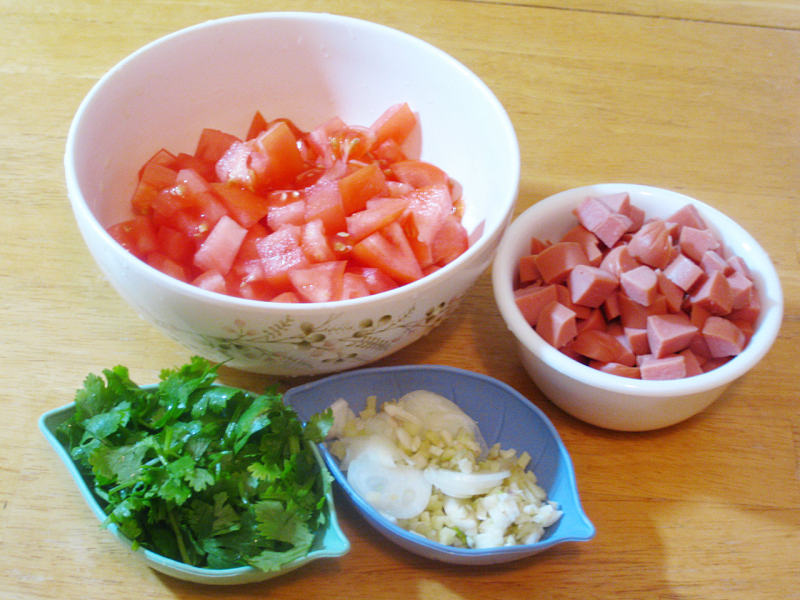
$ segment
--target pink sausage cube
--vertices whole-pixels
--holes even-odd
[[[699,305],[716,315],[724,315],[730,313],[733,307],[733,296],[728,280],[723,273],[719,271],[715,271],[708,278],[690,298],[691,302]]]
[[[525,255],[520,258],[518,264],[519,278],[520,284],[527,284],[535,281],[541,278],[541,276],[535,262],[535,255]]]
[[[642,355],[651,353],[649,342],[647,336],[647,329],[640,328],[624,327],[624,333],[628,341],[628,344],[632,350],[636,355]]]
[[[599,240],[594,234],[581,225],[578,225],[565,234],[561,241],[570,241],[579,243],[584,251],[590,264],[594,266],[599,265],[603,258],[603,253],[599,247]]]
[[[730,256],[727,260],[728,264],[736,271],[739,271],[750,279],[751,273],[748,267],[742,258],[734,255],[735,256]]]
[[[572,344],[572,350],[589,359],[605,362],[631,362],[619,360],[627,354],[632,358],[630,354],[617,338],[605,331],[597,330],[587,330],[577,335]]]
[[[644,224],[633,236],[628,245],[628,250],[631,256],[644,264],[654,268],[664,269],[672,259],[674,254],[669,232],[666,223],[661,220],[657,219]]]
[[[606,330],[606,322],[602,312],[600,309],[593,309],[590,316],[587,318],[578,318],[577,323],[577,329],[579,334],[584,331],[592,329],[597,330]]]
[[[685,358],[687,370],[687,377],[701,374],[704,372],[702,368],[703,361],[690,349],[688,348],[678,353]]]
[[[686,226],[681,229],[679,240],[679,244],[682,252],[697,263],[701,261],[704,253],[709,250],[717,250],[720,246],[719,242],[710,229],[699,229],[692,227]]]
[[[708,250],[703,255],[700,261],[700,266],[705,273],[710,274],[716,271],[722,271],[725,275],[729,275],[733,270],[729,263],[724,259],[715,250]]]
[[[641,264],[629,254],[627,245],[620,245],[609,250],[601,262],[599,266],[602,269],[609,272],[618,277],[624,272],[631,270],[639,266]]]
[[[683,289],[670,280],[664,272],[657,272],[658,284],[658,289],[663,296],[667,305],[669,312],[677,313],[681,311],[685,294]]]
[[[641,378],[640,377],[639,367],[622,365],[622,364],[612,362],[608,363],[604,363],[597,361],[590,361],[589,366],[604,372],[615,375],[637,379]]]
[[[615,213],[611,213],[604,222],[592,231],[603,244],[610,248],[616,245],[622,237],[632,226],[632,220],[623,214]]]
[[[619,282],[616,276],[599,268],[586,265],[577,265],[570,273],[567,279],[567,283],[573,303],[594,308],[598,307],[617,289]]]
[[[644,306],[649,306],[655,301],[658,291],[658,279],[656,273],[648,266],[643,265],[629,271],[624,272],[620,277],[620,285],[622,289],[629,298]]]
[[[545,283],[551,283],[564,281],[572,269],[579,264],[589,265],[589,261],[580,244],[573,242],[558,242],[547,247],[535,256],[535,263]]]
[[[705,229],[707,226],[696,207],[692,204],[687,204],[666,219],[668,222],[677,223],[679,231],[682,227],[687,226],[699,229]]]
[[[536,331],[543,339],[556,348],[560,348],[564,346],[577,336],[576,313],[558,302],[552,302],[541,310],[535,329]]]
[[[663,271],[664,275],[671,281],[685,291],[688,291],[703,274],[703,270],[691,260],[679,252],[675,257]]]
[[[625,293],[618,293],[618,300],[620,312],[620,320],[623,326],[641,329],[646,329],[647,310],[644,306],[628,297]]]
[[[678,314],[652,315],[647,318],[647,339],[652,354],[657,358],[662,358],[670,354],[674,354],[688,347],[692,339],[698,332],[698,328],[693,325],[684,313]]]
[[[746,307],[749,303],[754,291],[754,285],[750,278],[739,271],[735,271],[726,278],[730,288],[733,301],[732,305],[732,309],[737,310]]]
[[[662,358],[650,358],[642,362],[639,367],[641,379],[652,380],[665,380],[682,378],[687,376],[687,368],[685,356],[675,355]]]
[[[549,304],[557,301],[557,293],[554,285],[542,286],[532,285],[515,291],[515,301],[523,316],[530,325],[535,326],[541,312],[544,307]]]
[[[594,197],[587,197],[578,207],[575,212],[581,225],[592,233],[609,248],[614,246],[627,231],[632,224],[631,220],[624,215],[613,211],[599,199]]]
[[[746,343],[746,335],[734,323],[724,317],[714,316],[710,316],[706,321],[702,331],[702,335],[706,342],[712,358],[720,358],[738,355],[743,349]]]

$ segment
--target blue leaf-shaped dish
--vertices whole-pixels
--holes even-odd
[[[354,491],[339,468],[337,459],[322,446],[322,453],[330,471],[366,520],[382,534],[405,549],[424,557],[449,563],[480,565],[508,562],[532,555],[564,542],[586,541],[594,536],[595,530],[581,506],[571,459],[557,432],[544,413],[511,387],[491,377],[447,366],[424,365],[361,369],[330,376],[289,390],[285,395],[285,402],[292,405],[300,418],[306,420],[312,415],[326,408],[338,398],[346,399],[356,414],[365,407],[367,396],[375,395],[380,403],[398,398],[408,392],[422,389],[437,393],[453,401],[475,420],[488,444],[499,442],[503,448],[513,448],[518,452],[527,451],[532,458],[529,468],[533,470],[549,498],[557,502],[563,511],[561,519],[549,528],[541,540],[533,544],[484,549],[455,548],[428,540],[420,535],[406,531],[385,518]]]
[[[192,566],[163,556],[149,550],[139,548],[133,553],[142,558],[152,569],[179,579],[197,583],[224,585],[242,584],[267,580],[292,571],[310,562],[321,558],[342,556],[350,550],[350,543],[339,527],[331,490],[327,492],[328,517],[326,526],[317,533],[311,549],[307,555],[288,564],[279,570],[267,572],[248,566],[225,569],[211,569]],[[39,420],[39,428],[65,465],[76,483],[80,492],[97,518],[102,522],[106,520],[106,515],[86,481],[78,469],[68,452],[55,435],[56,429],[74,413],[75,407],[74,403],[50,411],[42,415]],[[108,529],[130,548],[132,542],[120,532],[114,524],[109,524]],[[325,464],[315,444],[312,448],[320,465]]]

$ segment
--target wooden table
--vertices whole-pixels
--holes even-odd
[[[798,348],[800,327],[800,5],[792,0],[678,0],[406,1],[361,0],[277,2],[150,0],[1,0],[0,5],[0,240],[0,358],[4,387],[0,399],[0,598],[39,598],[421,598],[430,599],[553,598],[800,599],[800,433]],[[784,326],[770,354],[703,414],[671,428],[642,434],[608,432],[576,421],[548,403],[522,371],[493,302],[489,277],[484,275],[464,301],[461,311],[425,338],[379,364],[442,363],[489,374],[512,385],[548,414],[571,452],[585,509],[598,530],[590,543],[567,544],[521,562],[481,570],[431,563],[393,546],[379,536],[338,496],[341,519],[353,546],[348,556],[319,562],[278,580],[234,588],[210,588],[177,581],[149,570],[99,526],[35,425],[42,412],[71,401],[85,374],[118,364],[128,365],[137,382],[154,382],[161,367],[181,365],[189,354],[138,317],[106,283],[81,241],[66,199],[62,163],[66,131],[80,100],[107,69],[141,45],[184,26],[236,13],[287,8],[348,14],[397,27],[443,48],[482,77],[508,109],[523,151],[519,211],[558,190],[601,181],[636,182],[671,188],[696,197],[727,213],[751,232],[769,252],[783,281],[786,302]],[[226,370],[223,381],[262,390],[266,377]]]

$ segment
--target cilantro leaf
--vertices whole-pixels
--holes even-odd
[[[104,378],[90,373],[76,394],[74,415],[59,427],[58,436],[84,474],[107,513],[107,523],[114,523],[134,544],[174,559],[206,568],[226,568],[249,564],[269,571],[308,553],[318,530],[327,522],[326,506],[331,477],[317,461],[311,445],[324,438],[332,422],[331,410],[311,418],[305,427],[275,388],[260,394],[216,384],[217,368],[201,357],[192,357],[187,365],[161,371],[158,386],[141,387],[131,381],[127,367],[117,366],[103,371]]]

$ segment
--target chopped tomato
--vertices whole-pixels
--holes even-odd
[[[285,290],[290,288],[289,271],[295,268],[304,268],[310,264],[304,253],[300,244],[301,240],[301,227],[293,225],[287,225],[255,242],[261,259],[261,264],[266,281],[275,288]]]
[[[338,183],[343,209],[347,215],[364,209],[368,200],[383,193],[386,189],[386,179],[381,169],[375,163],[371,163],[339,179]]]
[[[194,265],[205,270],[213,269],[223,275],[229,271],[244,239],[247,231],[231,218],[224,214],[218,221],[211,232],[202,243],[193,258]]]
[[[148,254],[158,249],[158,243],[156,231],[150,219],[143,216],[137,216],[132,219],[112,225],[107,231],[119,244],[138,257],[143,259]]]
[[[328,261],[330,262],[317,263],[301,268],[292,269],[288,275],[295,290],[301,297],[310,302],[326,302],[340,299],[342,291],[344,270],[346,266],[346,261]]]
[[[194,156],[204,162],[211,163],[216,163],[224,154],[233,143],[241,141],[235,136],[216,129],[206,128],[201,133]]]
[[[259,221],[267,214],[269,207],[268,202],[261,196],[234,183],[225,183],[217,182],[211,184],[211,189],[225,205],[229,213],[241,226],[249,229]]]
[[[202,129],[194,153],[157,150],[140,169],[130,204],[135,217],[108,227],[108,231],[123,247],[158,270],[208,290],[254,300],[285,302],[339,301],[384,292],[418,279],[451,262],[472,242],[461,222],[461,187],[437,166],[408,157],[407,136],[417,127],[417,117],[404,102],[388,108],[370,127],[353,126],[335,116],[309,132],[302,131],[291,120],[280,118],[270,121],[256,111],[244,138],[213,128]]]
[[[401,227],[396,221],[381,230],[373,233],[353,246],[351,253],[356,258],[364,265],[380,269],[396,281],[403,284],[412,282],[423,277],[421,268]]]
[[[405,140],[417,124],[417,118],[407,103],[403,103],[394,105],[385,111],[373,124],[371,128],[375,135],[375,144],[379,145],[387,139],[391,139],[400,144]]]

